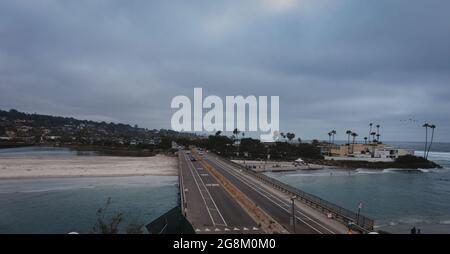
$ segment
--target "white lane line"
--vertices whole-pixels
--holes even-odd
[[[271,196],[276,199],[278,199],[284,206],[288,206],[289,209],[290,207],[289,205],[288,205],[282,200],[270,193],[265,190],[261,189],[260,187],[255,184],[250,182],[251,181],[247,179],[246,180],[244,176],[239,176],[238,177],[237,172],[232,172],[232,170],[227,168],[228,166],[223,163],[217,159],[215,159],[215,162],[225,170],[234,176],[249,187],[256,191],[273,203],[278,206],[282,209],[289,213],[290,213],[290,211],[278,203],[271,199],[266,195],[267,194]],[[299,211],[297,208],[296,212],[301,215],[305,217],[305,218],[323,228],[329,232],[333,234],[336,234],[330,230],[307,216]],[[317,232],[321,234],[324,234],[301,218],[297,216],[296,217],[296,218]],[[255,187],[250,186],[250,184],[256,186],[259,190],[255,189]],[[261,193],[261,191],[265,192],[265,194]]]
[[[207,193],[209,196],[214,206],[223,222],[223,224],[216,224],[219,225],[228,226],[226,222],[216,204],[210,193],[203,180],[200,176],[200,175],[197,170],[196,172],[197,174],[200,179],[200,180],[205,188]],[[192,162],[190,164],[194,169],[194,166]]]
[[[290,213],[290,208],[291,206],[286,203],[282,200],[271,193],[265,190],[253,183],[249,180],[242,176],[242,180],[241,181],[259,193],[264,196],[272,202],[287,212]],[[216,159],[217,163],[221,165],[223,169],[227,171],[231,174],[240,179],[241,176],[237,175],[239,173],[235,172],[232,172],[232,169],[228,169],[226,164]],[[305,219],[306,219],[314,223],[323,228],[329,232],[333,234],[336,234],[330,230],[302,213],[297,209],[296,212],[301,215],[305,217]],[[295,217],[313,229],[321,234],[323,234],[323,233],[319,231],[301,218],[297,216]],[[273,200],[270,199],[267,195],[269,195],[278,200],[285,206],[288,208],[283,207],[278,203]],[[266,193],[266,195],[262,193],[260,192],[261,191]],[[252,186],[248,185],[250,184],[256,187],[254,188]],[[256,188],[260,190],[260,191],[254,189]]]
[[[191,168],[187,162],[187,158],[186,154],[184,154],[185,160],[190,172],[191,172],[193,179],[194,177],[194,182],[195,182],[198,188],[200,194],[202,198],[205,205],[205,207],[210,217],[212,223],[215,225],[214,219],[213,218],[206,201],[201,189],[193,173]]]
[[[266,190],[247,179],[243,176],[242,178],[249,183],[255,186],[266,193],[270,195],[281,202],[289,209],[291,208],[291,205],[287,203],[283,200]],[[296,212],[310,221],[321,227],[332,234],[336,234],[336,233],[327,228],[315,220],[311,218],[297,209],[296,208]],[[220,164],[221,162],[223,166],[226,166],[226,164],[218,160]],[[301,220],[302,219],[296,216],[296,218]],[[236,171],[235,174],[238,174]]]
[[[288,214],[290,213],[289,209],[287,209],[267,196],[267,195],[263,193],[259,190],[245,182],[245,181],[238,178],[238,180],[239,180],[245,184],[250,188],[254,190],[274,204],[279,207],[283,210],[287,212]],[[305,221],[297,216],[296,217],[296,218],[315,231],[320,234],[324,234],[323,233]],[[224,170],[225,170],[229,172],[228,170],[224,168]],[[231,171],[230,174],[232,174]],[[236,175],[235,177],[237,177]]]

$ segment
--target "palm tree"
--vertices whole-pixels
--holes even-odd
[[[377,139],[378,143],[380,139],[379,140],[380,134],[380,127],[382,127],[378,124],[377,126],[376,124],[377,131],[377,135],[376,133]]]
[[[375,138],[376,132],[371,132],[372,140],[373,143],[375,140]]]
[[[240,132],[238,128],[235,128],[233,131],[233,137],[238,140],[239,140],[239,134]],[[236,155],[239,156],[240,145],[240,141],[237,142],[238,145]]]
[[[351,130],[347,130],[346,133],[348,136],[348,144],[347,142],[348,146],[348,154],[350,151],[350,136],[353,132]]]
[[[335,130],[333,130],[331,131],[332,135],[332,144],[336,143],[334,142],[335,140],[335,136],[337,133],[337,131]]]
[[[370,127],[369,134],[369,138],[371,136],[373,125],[373,123],[370,123],[369,126]]]
[[[368,138],[369,137],[364,137],[365,143],[366,144],[367,144]]]
[[[331,156],[331,141],[332,133],[330,132],[328,132],[329,139],[328,146],[329,152],[329,156]]]
[[[426,130],[425,142],[424,157],[425,159],[427,156],[427,151],[428,145],[427,147],[428,137],[428,129],[430,126],[426,121],[422,127],[424,127]]]
[[[352,138],[353,136],[352,149],[352,155],[354,152],[354,147],[356,138],[358,135],[358,134],[354,132],[352,133],[351,134]]]
[[[430,143],[428,149],[426,156],[427,160],[428,158],[428,157],[433,141],[434,137],[434,133],[436,126],[432,124],[433,125],[429,125],[429,129],[430,127],[432,131]]]
[[[295,134],[294,133],[290,133],[288,132],[286,136],[287,136],[287,137],[290,142],[295,138]]]

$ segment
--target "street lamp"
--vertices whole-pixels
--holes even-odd
[[[360,212],[362,208],[362,203],[361,201],[358,205],[358,207],[357,220],[356,224],[359,225]]]
[[[294,233],[296,233],[296,229],[295,226],[296,222],[295,211],[295,199],[298,197],[294,195],[294,196],[291,197],[292,205],[292,221],[293,229]]]

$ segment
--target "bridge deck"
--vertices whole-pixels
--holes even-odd
[[[185,211],[187,219],[190,221],[197,233],[263,233],[258,227],[256,222],[247,213],[207,171],[203,167],[198,161],[191,161],[188,155],[184,152],[180,150],[180,176],[182,179],[182,183],[184,190]]]
[[[347,228],[341,224],[327,218],[323,215],[299,204],[295,204],[296,225],[292,226],[292,206],[290,198],[253,177],[242,172],[239,168],[219,157],[211,154],[198,155],[188,155],[181,150],[180,154],[181,174],[185,191],[186,216],[198,233],[263,233],[252,218],[227,191],[223,186],[218,183],[198,161],[191,161],[189,157],[194,156],[200,157],[205,163],[222,176],[260,209],[285,229],[285,232],[301,234],[327,234],[346,233]]]

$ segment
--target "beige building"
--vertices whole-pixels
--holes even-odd
[[[399,149],[388,147],[383,144],[379,143],[371,143],[367,144],[348,144],[337,146],[339,145],[331,145],[330,144],[328,148],[321,150],[326,157],[326,159],[345,160],[363,160],[390,161],[394,160],[400,156],[409,155],[414,155],[414,151],[410,150],[403,149]]]
[[[380,149],[384,148],[384,144],[349,144],[351,145],[346,144],[346,145],[337,146],[333,146],[329,155],[332,156],[349,156],[357,154],[366,154],[370,155],[375,152],[376,149]]]

